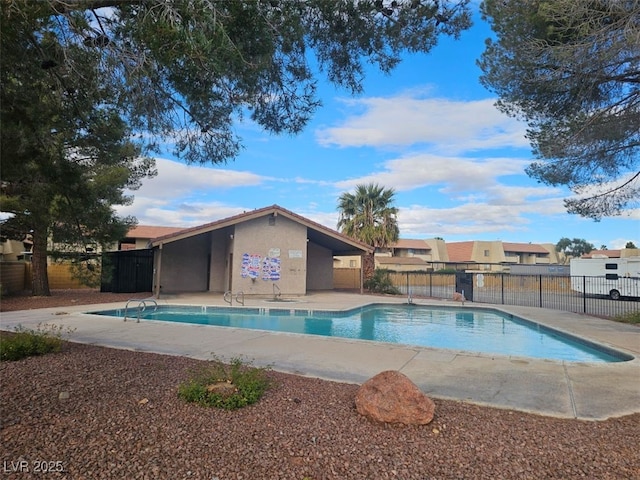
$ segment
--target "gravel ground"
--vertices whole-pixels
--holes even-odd
[[[177,386],[206,361],[68,343],[60,353],[0,364],[0,454],[2,458],[2,478],[137,479],[204,479],[209,480],[254,479],[506,479],[640,479],[640,414],[598,422],[559,419],[435,399],[436,411],[433,423],[419,427],[375,424],[357,414],[354,403],[357,386],[269,371],[274,384],[259,403],[231,413],[184,403],[176,395]],[[37,307],[114,301],[110,294],[57,292],[47,301],[23,297],[21,308]],[[2,310],[15,308],[3,300]],[[60,392],[68,392],[68,399],[60,399]]]

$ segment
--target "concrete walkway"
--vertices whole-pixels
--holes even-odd
[[[243,357],[257,365],[269,365],[275,370],[343,382],[361,383],[383,370],[399,370],[413,380],[425,393],[434,398],[453,399],[502,408],[560,417],[598,420],[640,412],[640,327],[571,313],[537,308],[454,303],[448,300],[417,300],[413,302],[420,305],[458,306],[463,308],[482,307],[498,309],[606,346],[633,356],[633,360],[614,363],[580,363],[495,355],[297,334],[152,321],[134,322],[111,317],[90,315],[85,312],[124,307],[124,303],[44,309],[1,313],[0,330],[12,330],[18,325],[34,329],[41,323],[61,325],[73,329],[70,340],[82,343],[203,359]],[[341,310],[373,303],[406,303],[405,298],[333,293],[313,293],[290,302],[275,302],[254,298],[245,300],[246,307],[327,310]],[[162,296],[158,304],[226,306],[220,293],[191,295]]]

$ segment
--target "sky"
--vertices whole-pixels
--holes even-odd
[[[484,39],[492,35],[489,26],[476,16],[473,27],[456,40],[443,37],[429,55],[409,55],[389,76],[371,68],[364,83],[364,92],[357,96],[330,84],[319,74],[318,94],[322,105],[304,131],[296,136],[274,136],[247,121],[236,126],[245,148],[235,160],[223,165],[188,166],[167,154],[156,158],[158,176],[145,180],[131,205],[116,208],[120,215],[135,215],[140,225],[192,227],[275,204],[335,230],[339,215],[337,205],[340,194],[354,191],[356,185],[374,183],[394,190],[401,239],[443,238],[447,242],[486,240],[527,243],[556,243],[564,237],[585,239],[597,248],[620,249],[630,240],[640,247],[640,208],[622,215],[595,221],[566,213],[562,200],[572,194],[566,188],[543,185],[525,175],[525,169],[534,159],[524,134],[527,126],[499,112],[494,105],[497,98],[480,84],[481,71],[475,64],[484,49]]]

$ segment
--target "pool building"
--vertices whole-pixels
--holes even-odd
[[[153,292],[157,297],[162,293],[205,292],[241,292],[245,295],[304,295],[310,290],[333,290],[333,256],[365,255],[374,252],[371,247],[281,207],[274,205],[152,239],[149,243],[154,255]]]

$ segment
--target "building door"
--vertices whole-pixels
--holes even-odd
[[[102,257],[101,286],[100,292],[126,293],[145,292],[151,292],[153,284],[153,252],[149,249],[142,250],[130,250],[111,252],[103,252]]]
[[[456,292],[464,294],[464,298],[470,301],[473,301],[473,274],[464,272],[456,272],[455,282],[456,284],[455,288]]]

